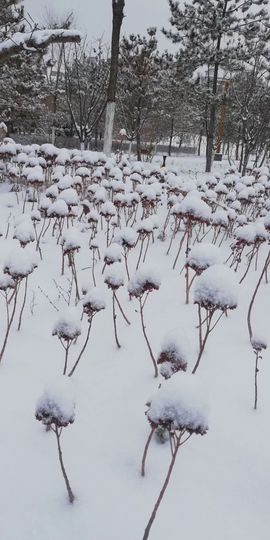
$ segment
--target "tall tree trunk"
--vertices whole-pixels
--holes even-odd
[[[210,113],[209,124],[207,132],[206,158],[206,165],[205,172],[211,172],[214,143],[216,121],[216,104],[215,97],[217,92],[217,88],[218,72],[219,64],[215,62],[214,73],[212,91],[213,97],[213,101],[210,106]]]
[[[242,171],[242,167],[244,155],[244,150],[245,144],[243,140],[242,139],[241,150],[240,161],[239,165],[239,169],[238,169],[240,173]]]
[[[244,157],[242,171],[242,175],[245,175],[248,162],[250,154],[249,148],[247,144],[245,146]]]
[[[137,160],[140,161],[141,161],[141,156],[142,158],[141,151],[141,138],[140,131],[137,131],[136,136],[137,155]]]
[[[266,145],[265,148],[265,150],[262,157],[261,162],[260,161],[259,167],[263,167],[262,166],[267,156],[268,150],[268,145]]]
[[[213,152],[215,135],[216,123],[216,110],[217,106],[216,102],[217,88],[218,79],[219,63],[218,59],[214,65],[214,70],[212,88],[212,93],[213,97],[212,102],[210,106],[210,114],[209,123],[207,131],[207,136],[206,159],[206,166],[205,171],[210,173],[212,165],[212,156]],[[217,59],[221,48],[222,33],[220,33],[217,42],[215,51],[216,59]],[[225,19],[227,10],[228,0],[224,0],[223,15]]]
[[[197,153],[199,157],[201,154],[201,149],[202,139],[203,133],[203,129],[200,130],[200,131],[198,143],[198,149]]]
[[[118,63],[119,51],[120,33],[124,14],[123,12],[125,4],[125,0],[112,0],[113,20],[112,28],[111,51],[111,55],[110,74],[107,97],[106,116],[105,120],[104,143],[103,150],[106,155],[110,155],[112,147],[112,139],[114,120],[115,111],[116,89],[117,85]]]
[[[171,156],[172,143],[173,139],[174,127],[174,118],[171,118],[170,127],[170,136],[168,148],[168,155]]]

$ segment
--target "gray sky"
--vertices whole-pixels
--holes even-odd
[[[111,0],[24,0],[25,7],[35,20],[44,22],[46,12],[46,8],[59,15],[62,13],[66,14],[71,11],[75,12],[77,24],[76,26],[88,35],[89,39],[98,38],[103,35],[105,43],[110,41],[111,25]],[[163,26],[168,27],[169,9],[168,0],[126,0],[125,14],[126,16],[123,23],[123,32],[127,34],[132,33],[144,33],[148,27],[155,26],[159,29]],[[160,32],[158,36],[161,49],[173,47],[170,43]]]

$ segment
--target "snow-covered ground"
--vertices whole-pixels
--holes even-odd
[[[62,276],[62,247],[58,227],[52,237],[54,218],[40,243],[42,258],[35,251],[36,240],[21,248],[17,239],[13,239],[15,229],[24,223],[23,232],[29,236],[30,224],[21,218],[24,205],[26,216],[40,207],[40,203],[24,202],[28,171],[18,194],[9,190],[22,180],[6,171],[11,166],[5,164],[0,193],[0,224],[3,235],[0,239],[0,265],[4,268],[11,254],[22,248],[32,261],[34,252],[39,266],[29,275],[27,296],[21,329],[17,331],[19,313],[24,291],[23,282],[19,292],[19,306],[0,367],[0,477],[1,481],[0,538],[6,540],[140,540],[165,478],[170,460],[170,443],[161,444],[153,437],[147,458],[145,478],[140,475],[141,459],[150,428],[146,415],[147,403],[167,382],[163,377],[154,378],[153,364],[142,333],[138,299],[129,297],[124,259],[107,267],[102,275],[106,250],[106,220],[99,215],[97,236],[101,261],[96,251],[95,281],[99,291],[98,300],[105,298],[107,307],[94,315],[87,347],[71,379],[76,407],[74,423],[64,428],[61,438],[64,462],[75,498],[73,506],[69,503],[58,459],[55,434],[35,419],[36,405],[46,386],[63,374],[65,352],[53,330],[63,311],[70,312],[67,302],[72,270],[65,259],[65,270]],[[248,307],[269,248],[266,240],[259,249],[257,271],[253,262],[242,284],[238,285],[247,267],[246,255],[253,247],[247,246],[234,276],[239,304],[224,316],[210,335],[195,377],[209,409],[209,431],[203,436],[194,434],[180,450],[172,476],[150,533],[151,540],[195,540],[269,540],[270,461],[269,457],[270,369],[268,348],[259,362],[257,411],[253,410],[255,355],[250,344],[247,323]],[[185,305],[185,245],[173,269],[185,221],[177,233],[167,256],[175,221],[171,214],[164,237],[160,238],[166,218],[168,186],[178,188],[176,203],[181,205],[181,191],[193,190],[193,211],[200,211],[200,194],[204,195],[210,212],[215,210],[214,187],[213,172],[223,176],[228,164],[215,164],[212,175],[203,175],[204,160],[190,156],[170,163],[164,177],[157,168],[153,170],[153,183],[144,189],[149,199],[161,193],[143,227],[159,224],[149,235],[150,241],[145,263],[149,278],[157,275],[162,285],[149,294],[144,310],[145,323],[153,354],[157,359],[167,335],[174,335],[184,341],[188,362],[187,372],[176,373],[172,377],[190,378],[198,353],[198,309],[193,300],[197,277],[190,290],[190,303]],[[80,299],[76,306],[74,281],[70,302],[80,318],[82,311],[82,288],[93,289],[92,261],[94,251],[89,249],[90,232],[87,213],[81,217],[65,220],[62,232],[74,246],[82,246],[74,253]],[[252,321],[254,331],[270,339],[269,316],[270,285],[263,280],[255,302]],[[269,175],[264,169],[265,180],[245,180],[242,189],[261,182],[265,190],[255,193],[243,209],[251,221],[262,221],[268,210]],[[125,284],[115,291],[130,324],[122,318],[117,306],[118,349],[114,337],[112,306],[112,291],[104,282],[105,273],[115,265],[121,266]],[[114,176],[114,182],[123,182],[123,168],[114,170],[114,164],[97,180],[92,179],[99,164],[85,165],[82,159],[79,164],[88,167],[89,177],[83,184],[104,183],[110,169]],[[88,327],[87,317],[83,316],[81,334],[70,348],[69,367],[73,365],[83,345]],[[239,213],[234,218],[230,236],[221,243],[219,263],[225,263],[230,253]],[[199,240],[209,244],[213,237],[213,229],[203,238],[210,226],[197,224],[193,229],[190,247]],[[130,277],[134,276],[141,244],[129,249],[128,262]],[[127,195],[137,185],[127,168],[124,175],[124,190]],[[141,203],[129,223],[136,232],[141,223],[142,208]],[[6,325],[5,300],[3,296],[1,306],[1,337],[3,341]],[[46,187],[37,169],[41,201],[50,180],[46,176]],[[20,176],[25,165],[17,165],[24,148],[11,163]],[[82,214],[82,199],[87,198],[87,193],[81,194],[78,181],[78,217]],[[101,205],[88,193],[89,208],[101,211]],[[121,228],[125,227],[126,209],[119,212]],[[231,206],[224,193],[219,200],[223,208]],[[237,195],[238,177],[227,190]],[[222,240],[223,232],[221,228],[216,245]],[[39,235],[44,218],[36,226]],[[76,166],[68,172],[74,178]],[[110,220],[109,243],[113,231]],[[112,194],[107,188],[106,199]],[[72,227],[77,231],[70,237]],[[75,193],[68,192],[66,199]]]

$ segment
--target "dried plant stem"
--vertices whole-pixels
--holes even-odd
[[[72,491],[66,471],[64,465],[61,446],[60,441],[62,430],[57,426],[54,427],[56,428],[52,428],[56,436],[57,442],[58,455],[61,469],[65,483],[68,494],[69,501],[72,505],[74,503],[75,497]]]
[[[89,319],[89,322],[88,329],[85,341],[83,346],[79,354],[77,359],[68,375],[70,377],[72,376],[76,369],[85,350],[89,340],[92,323],[93,318],[93,314]]]
[[[6,347],[9,335],[14,318],[17,305],[17,300],[20,283],[17,283],[15,287],[15,294],[14,298],[13,309],[10,317],[9,315],[7,319],[7,324],[5,336],[4,340],[0,354],[0,362],[2,361],[3,357]]]
[[[140,316],[142,329],[145,340],[149,351],[150,355],[154,368],[154,377],[157,378],[158,376],[158,370],[156,361],[154,356],[152,350],[149,340],[146,333],[146,329],[144,320],[144,316],[143,312],[144,304],[142,301],[142,300],[141,296],[139,299],[140,309]]]
[[[145,477],[145,466],[148,449],[154,433],[155,431],[155,427],[151,427],[151,430],[146,443],[144,450],[143,455],[141,466],[141,476]]]
[[[254,384],[255,388],[254,405],[254,410],[258,409],[257,408],[258,392],[258,384],[257,379],[259,371],[258,367],[259,355],[259,351],[256,351],[255,367],[255,371]]]
[[[181,445],[185,443],[189,439],[191,435],[189,435],[181,444],[181,439],[185,431],[181,431],[179,435],[174,437],[174,448],[171,460],[164,483],[158,497],[148,523],[145,530],[142,540],[147,540],[149,536],[151,528],[155,519],[158,510],[164,496],[166,490],[168,486],[170,479],[175,463],[178,451]]]
[[[17,329],[19,332],[21,328],[23,312],[25,307],[27,294],[28,282],[28,276],[26,276],[25,281],[25,285],[24,296],[22,305],[20,313],[18,325]]]
[[[178,251],[177,252],[173,265],[173,269],[175,269],[177,263],[181,250],[182,247],[187,233],[185,232],[181,239]]]
[[[142,255],[143,249],[145,238],[146,237],[142,237],[141,241],[141,245],[138,259],[136,266],[136,270],[138,270],[140,263]]]
[[[211,330],[211,324],[212,318],[214,314],[214,311],[212,311],[208,313],[208,315],[206,323],[206,328],[204,337],[201,342],[201,345],[197,359],[197,360],[193,369],[192,374],[195,374],[199,366],[201,358],[203,354],[207,340]],[[203,326],[201,325],[200,325],[201,327]]]
[[[121,346],[118,339],[117,329],[116,320],[117,316],[116,315],[115,302],[116,298],[115,291],[113,291],[112,299],[113,303],[113,317],[114,333],[116,344],[118,348],[121,348]]]
[[[117,296],[116,297],[116,293],[114,293],[115,295],[115,299],[119,308],[120,311],[124,319],[129,326],[131,324],[124,312]]]
[[[267,256],[260,276],[256,286],[249,305],[247,317],[247,322],[250,340],[251,342],[252,338],[252,335],[251,316],[253,305],[261,283],[264,275],[266,274],[270,261],[270,250]]]

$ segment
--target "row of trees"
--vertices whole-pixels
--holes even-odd
[[[150,152],[158,142],[166,142],[170,155],[173,144],[191,141],[200,154],[202,141],[206,141],[206,171],[211,170],[213,152],[221,153],[220,143],[233,161],[238,159],[240,169],[245,171],[251,154],[255,154],[257,163],[262,163],[270,150],[269,109],[270,104],[269,81],[270,66],[267,42],[269,35],[269,17],[264,5],[268,4],[268,0],[207,0],[201,1],[193,0],[182,9],[177,1],[169,0],[171,12],[170,28],[162,30],[169,39],[180,46],[176,55],[159,51],[155,28],[149,28],[145,36],[137,35],[124,36],[120,43],[114,131],[116,139],[121,129],[130,143],[135,141],[139,161],[142,156],[142,150]],[[53,141],[56,131],[71,135],[76,134],[83,148],[90,143],[94,148],[104,132],[105,114],[109,86],[109,95],[112,75],[109,49],[101,41],[90,45],[85,40],[79,44],[51,44],[45,55],[43,49],[36,56],[26,50],[9,60],[3,68],[0,81],[1,90],[0,113],[3,120],[8,121],[11,128],[23,131],[33,129],[51,134]],[[11,16],[6,15],[9,24],[19,27],[24,25],[23,9],[12,7]],[[70,16],[62,26],[68,29],[72,21]],[[116,69],[112,76],[116,79]],[[112,3],[119,7],[118,2]]]

